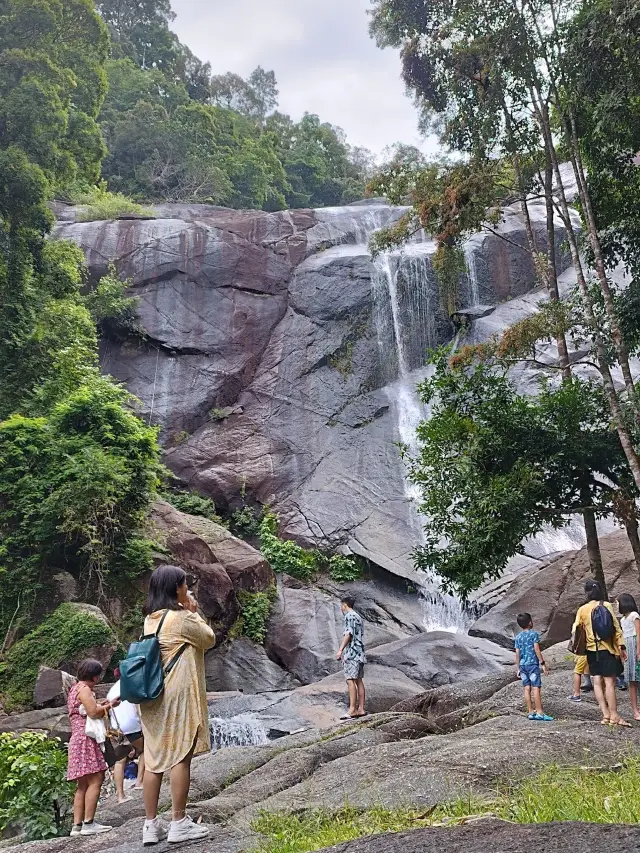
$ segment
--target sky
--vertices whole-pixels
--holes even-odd
[[[434,144],[421,139],[418,129],[417,114],[400,78],[400,60],[397,51],[379,49],[368,33],[368,0],[171,0],[176,17],[171,27],[200,60],[210,61],[214,75],[231,71],[246,78],[256,66],[275,71],[280,91],[280,110],[298,120],[306,110],[345,130],[351,145],[363,145],[379,156],[385,147],[399,141],[417,145],[426,152],[433,152]]]

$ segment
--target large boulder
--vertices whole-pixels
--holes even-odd
[[[269,659],[263,647],[255,644],[246,637],[240,637],[209,653],[206,658],[206,667],[207,689],[212,692],[241,691],[246,694],[251,694],[292,689],[300,684],[288,672]]]
[[[66,705],[66,698],[69,690],[78,679],[64,671],[44,666],[41,666],[34,686],[33,703],[37,708],[60,707]]]
[[[243,541],[235,537],[225,528],[211,520],[181,512],[165,501],[158,500],[154,505],[150,521],[151,533],[165,549],[168,556],[159,556],[159,560],[166,562],[170,560],[187,569],[194,579],[194,590],[203,614],[210,622],[216,632],[219,643],[225,638],[240,614],[241,609],[237,593],[241,591],[257,592],[266,590],[275,583],[275,576],[268,563],[258,551]]]
[[[516,620],[518,613],[527,612],[532,615],[534,626],[541,636],[544,647],[568,640],[577,609],[585,602],[584,582],[592,576],[586,547],[579,551],[563,555],[549,564],[538,569],[518,576],[502,600],[477,621],[470,630],[471,635],[488,639],[507,648],[513,648],[513,640],[519,629]],[[620,531],[601,538],[602,557],[609,595],[612,600],[623,591],[629,593],[640,598],[640,581],[632,550],[625,533]]]
[[[439,631],[426,633],[372,648],[368,653],[368,662],[396,669],[424,688],[469,681],[503,675],[514,670],[514,656],[495,644],[483,639],[476,639],[470,636]]]
[[[406,384],[398,385],[399,366],[404,359],[414,385],[421,377],[428,349],[451,340],[456,331],[442,305],[432,264],[433,246],[429,241],[412,245],[409,251],[373,263],[366,246],[372,231],[396,221],[405,210],[377,204],[314,211],[242,212],[201,205],[166,205],[156,209],[156,219],[77,222],[69,209],[55,230],[55,237],[73,240],[84,250],[93,280],[115,263],[119,274],[131,281],[130,295],[137,296],[144,339],[102,343],[102,368],[124,382],[142,401],[143,411],[161,425],[168,466],[188,485],[212,497],[224,509],[240,506],[244,493],[250,503],[270,504],[281,518],[284,533],[306,544],[350,550],[399,575],[416,581],[411,556],[421,530],[405,490],[403,465],[396,447],[408,416]],[[469,244],[470,274],[461,278],[462,307],[483,304],[490,315],[497,303],[508,301],[510,309],[538,282],[529,253],[521,251],[527,239],[520,211],[510,207],[497,227],[506,240],[492,234],[478,236]],[[530,218],[542,251],[546,240],[543,206],[533,203]],[[557,227],[556,242],[559,270],[568,267],[563,228]],[[406,333],[399,342],[394,334],[394,316]],[[536,307],[523,302],[525,315]]]
[[[243,590],[252,592],[263,591],[275,583],[275,576],[262,554],[246,542],[234,536],[223,526],[203,517],[190,515],[178,510],[166,501],[159,500],[154,503],[150,522],[153,531],[178,564],[182,565],[219,563],[230,579],[236,591]]]

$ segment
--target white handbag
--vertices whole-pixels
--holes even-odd
[[[95,719],[87,716],[85,727],[85,734],[99,745],[101,746],[105,743],[107,735],[104,718],[99,718]],[[87,713],[81,705],[80,712],[83,716]]]

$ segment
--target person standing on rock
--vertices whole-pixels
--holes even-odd
[[[554,718],[545,714],[542,707],[541,690],[542,681],[541,670],[547,676],[547,667],[541,652],[539,635],[533,628],[532,616],[528,613],[522,613],[517,615],[517,624],[522,629],[515,639],[516,664],[519,676],[523,685],[529,720],[551,722]]]
[[[188,590],[185,570],[174,566],[160,566],[151,577],[145,611],[144,634],[157,634],[164,668],[179,655],[177,662],[165,677],[164,690],[158,699],[140,704],[140,714],[144,739],[145,774],[143,783],[146,818],[143,830],[143,845],[154,845],[166,837],[170,843],[203,841],[209,834],[208,827],[197,824],[185,814],[190,784],[190,769],[193,756],[210,751],[210,739],[204,663],[204,653],[215,644],[215,633],[198,614],[196,601]],[[165,771],[170,773],[172,805],[172,821],[167,831],[157,815],[160,790]]]
[[[342,661],[349,694],[349,712],[340,719],[352,719],[366,716],[366,692],[364,682],[364,671],[366,660],[364,641],[364,626],[362,617],[354,610],[355,600],[351,595],[345,595],[341,601],[341,611],[344,617],[344,635],[342,643],[336,654],[336,658]]]
[[[588,600],[577,612],[572,632],[575,633],[581,626],[586,634],[586,644],[588,664],[594,687],[594,693],[602,714],[602,724],[618,725],[626,728],[631,726],[618,714],[616,692],[616,678],[623,674],[623,664],[627,657],[625,642],[621,627],[610,603],[604,600],[602,587],[600,583],[594,580],[590,580],[585,583],[585,591]]]
[[[118,701],[98,703],[95,696],[94,689],[101,679],[103,668],[99,661],[92,659],[86,659],[79,664],[77,672],[78,682],[70,689],[67,699],[67,705],[71,726],[71,736],[68,749],[68,763],[67,780],[76,782],[77,786],[73,804],[73,825],[70,833],[71,837],[95,835],[109,832],[113,827],[97,823],[94,819],[107,766],[101,749],[97,742],[86,734],[87,718],[107,721],[109,710],[118,705]]]

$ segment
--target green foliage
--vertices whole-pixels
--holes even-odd
[[[107,275],[100,280],[95,289],[91,290],[85,298],[85,304],[95,322],[98,326],[101,335],[118,340],[133,334],[143,334],[137,315],[138,301],[137,297],[126,297],[126,290],[130,282],[121,280],[116,273],[115,267],[111,266]]]
[[[519,395],[499,361],[465,361],[461,354],[450,360],[447,348],[434,355],[435,374],[421,386],[422,400],[432,407],[430,419],[418,427],[420,450],[417,459],[409,460],[411,480],[419,487],[422,496],[421,511],[426,516],[425,545],[416,551],[417,566],[444,579],[444,587],[465,597],[488,577],[499,577],[510,556],[520,552],[522,539],[540,531],[544,525],[563,526],[568,515],[590,508],[602,516],[612,512],[618,492],[635,494],[618,437],[612,430],[604,398],[596,385],[575,379],[556,388],[542,386],[537,397]]]
[[[565,768],[554,766],[548,767],[521,784],[503,793],[496,805],[497,816],[519,823],[544,823],[558,821],[574,821],[607,824],[636,824],[640,819],[640,758],[636,754],[623,762],[622,767],[609,771],[597,771],[587,768]]]
[[[232,513],[230,521],[230,527],[233,533],[244,538],[254,538],[260,536],[263,517],[263,512],[250,506],[245,505],[237,509]]]
[[[203,497],[195,493],[175,490],[166,490],[161,495],[162,498],[173,505],[177,509],[188,514],[203,517],[220,524],[221,520],[217,514],[215,504],[211,499]]]
[[[101,181],[97,186],[88,187],[82,190],[72,190],[67,193],[70,202],[83,208],[78,213],[77,219],[81,222],[116,219],[127,216],[152,217],[153,213],[121,193],[113,193],[108,190],[105,182]]]
[[[116,636],[106,622],[72,604],[62,604],[36,628],[15,644],[6,654],[3,662],[0,666],[0,694],[3,698],[3,703],[8,710],[30,704],[33,698],[33,689],[40,665],[57,668],[90,647],[116,643]]]
[[[276,586],[272,586],[265,592],[258,592],[254,593],[243,591],[237,593],[241,608],[241,613],[234,632],[236,636],[242,635],[247,637],[257,644],[263,644],[267,633],[267,627],[272,607],[277,595]]]
[[[467,822],[474,817],[492,817],[520,824],[560,822],[578,822],[608,824],[636,824],[640,819],[640,759],[634,755],[613,771],[600,771],[589,768],[566,768],[550,766],[515,786],[503,788],[493,800],[465,797],[440,805],[433,810],[371,808],[357,809],[348,805],[336,811],[325,809],[303,811],[292,814],[260,812],[251,827],[263,836],[256,849],[256,853],[310,853],[335,845],[376,834],[407,831],[432,826],[450,826]]]
[[[278,528],[278,517],[272,513],[266,512],[260,526],[260,535],[261,551],[275,572],[287,574],[300,580],[308,581],[320,570],[322,559],[318,551],[306,550],[292,541],[280,539],[277,534]]]
[[[356,581],[362,577],[363,572],[361,563],[356,559],[340,555],[333,555],[328,561],[329,574],[332,579],[339,582],[345,582]]]
[[[48,417],[30,418],[15,414],[0,424],[0,530],[2,537],[0,564],[5,575],[0,603],[0,628],[4,626],[18,601],[46,596],[48,566],[63,565],[81,576],[98,596],[107,584],[120,584],[150,567],[149,544],[137,537],[156,487],[159,468],[156,430],[146,426],[126,408],[130,397],[106,378],[96,377],[53,407]]]
[[[65,0],[64,4],[52,0],[7,0],[0,8],[0,150],[22,150],[32,165],[37,165],[52,184],[61,183],[81,177],[90,180],[97,180],[100,161],[104,150],[96,120],[106,89],[104,66],[108,49],[107,29],[96,13],[90,0]],[[0,166],[0,196],[4,184]]]
[[[412,830],[432,825],[448,811],[447,817],[461,818],[469,814],[468,803],[461,801],[449,807],[444,806],[431,813],[409,808],[388,809],[381,806],[360,809],[347,805],[336,811],[321,809],[304,811],[293,814],[261,812],[251,825],[253,829],[264,836],[264,840],[258,845],[256,853],[309,853],[348,841],[379,834]]]
[[[26,841],[51,838],[66,834],[66,815],[71,810],[74,784],[66,781],[66,754],[59,740],[53,740],[42,734],[31,732],[16,736],[9,734],[0,734],[0,833],[7,829],[17,830],[24,834]]]

